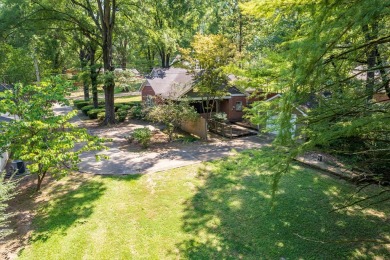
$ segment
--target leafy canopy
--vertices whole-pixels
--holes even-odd
[[[80,128],[69,122],[70,119],[76,115],[77,111],[73,111],[65,114],[60,114],[53,111],[54,106],[69,105],[65,97],[69,90],[70,84],[57,77],[38,85],[26,85],[16,84],[12,90],[8,90],[1,94],[0,107],[0,113],[5,113],[16,116],[16,119],[10,122],[1,122],[0,125],[0,152],[7,150],[12,152],[14,158],[20,159],[28,163],[28,168],[32,174],[36,174],[38,179],[37,190],[39,190],[43,179],[49,173],[56,177],[60,177],[72,171],[77,170],[77,165],[80,161],[79,157],[82,152],[93,150],[100,150],[105,148],[102,144],[103,140],[93,136],[89,135],[85,129]]]

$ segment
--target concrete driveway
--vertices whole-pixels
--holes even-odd
[[[128,151],[114,147],[115,143],[111,144],[109,149],[99,153],[110,156],[109,160],[104,160],[97,162],[95,160],[95,153],[86,153],[82,155],[82,160],[79,170],[103,175],[150,173],[166,170],[198,163],[206,161],[218,159],[232,154],[233,150],[240,151],[248,149],[258,148],[269,144],[269,140],[260,138],[256,136],[245,137],[226,141],[213,142],[209,143],[200,141],[192,143],[181,143],[173,144],[169,147],[161,149],[151,149],[136,151]]]
[[[95,156],[96,152],[88,152],[83,154],[79,166],[81,171],[95,174],[106,175],[117,175],[147,173],[151,173],[194,164],[206,161],[218,159],[232,154],[233,150],[240,151],[261,147],[270,144],[270,138],[261,138],[257,136],[250,136],[227,140],[215,138],[210,142],[206,142],[200,141],[189,143],[176,142],[155,144],[146,150],[142,149],[136,144],[127,144],[125,137],[129,133],[136,128],[148,126],[151,129],[158,129],[160,126],[143,121],[136,121],[132,120],[115,127],[87,127],[91,134],[112,139],[107,145],[109,149],[98,153],[110,156],[107,160],[96,161]],[[58,114],[63,114],[71,111],[72,107],[62,106],[55,106],[54,111]],[[79,115],[73,118],[72,122],[84,127],[86,126],[85,122],[91,122],[82,120],[83,117],[80,112]]]

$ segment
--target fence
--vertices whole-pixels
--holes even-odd
[[[226,123],[221,122],[213,120],[208,120],[208,125],[209,131],[228,138],[232,138],[245,136],[250,135],[256,135],[257,133],[256,131],[250,130],[244,127],[237,125]]]
[[[200,117],[194,121],[189,121],[182,123],[181,128],[183,130],[187,132],[195,135],[199,137],[204,140],[207,140],[207,124],[206,119]]]

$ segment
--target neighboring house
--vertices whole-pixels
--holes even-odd
[[[290,130],[293,135],[295,135],[297,131],[298,128],[299,130],[299,125],[297,125],[298,118],[305,117],[309,116],[304,112],[312,106],[312,102],[307,102],[306,104],[298,106],[294,106],[294,108],[292,112],[290,123],[291,123],[292,127]],[[278,134],[279,130],[280,130],[276,124],[275,123],[276,118],[277,120],[277,116],[272,116],[272,117],[268,119],[265,127],[273,134]],[[282,94],[275,94],[277,95],[271,95],[273,96],[263,101],[265,102],[269,102],[278,99],[282,97]],[[261,125],[258,125],[257,128],[260,129]]]
[[[6,90],[11,90],[12,89],[12,85],[1,83],[0,84],[0,92],[4,92]]]
[[[194,90],[194,80],[192,75],[188,73],[186,69],[178,68],[172,68],[168,69],[154,69],[150,75],[141,86],[140,92],[141,92],[143,103],[148,106],[161,102],[165,99],[169,99],[178,101],[183,100],[187,100],[196,109],[199,114],[204,114],[203,108],[207,106],[206,101],[206,97],[202,96]],[[213,98],[210,102],[216,103],[212,112],[221,112],[226,113],[228,120],[232,122],[242,121],[244,113],[243,108],[247,106],[252,102],[257,100],[261,100],[273,96],[261,96],[260,93],[257,97],[250,92],[243,92],[233,86],[226,89],[226,96]],[[231,81],[235,77],[229,77]]]

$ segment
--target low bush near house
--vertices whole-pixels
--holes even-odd
[[[216,113],[212,115],[212,119],[216,120],[214,121],[222,122],[226,122],[227,120],[227,114],[223,112],[219,112],[221,113]]]
[[[147,148],[150,144],[152,135],[152,133],[150,129],[146,127],[142,128],[135,129],[131,135],[128,139],[130,141],[129,138],[132,139],[138,142],[143,148]]]
[[[143,112],[142,106],[137,104],[138,105],[133,106],[130,110],[130,114],[131,118],[136,119],[143,119],[145,116]]]

